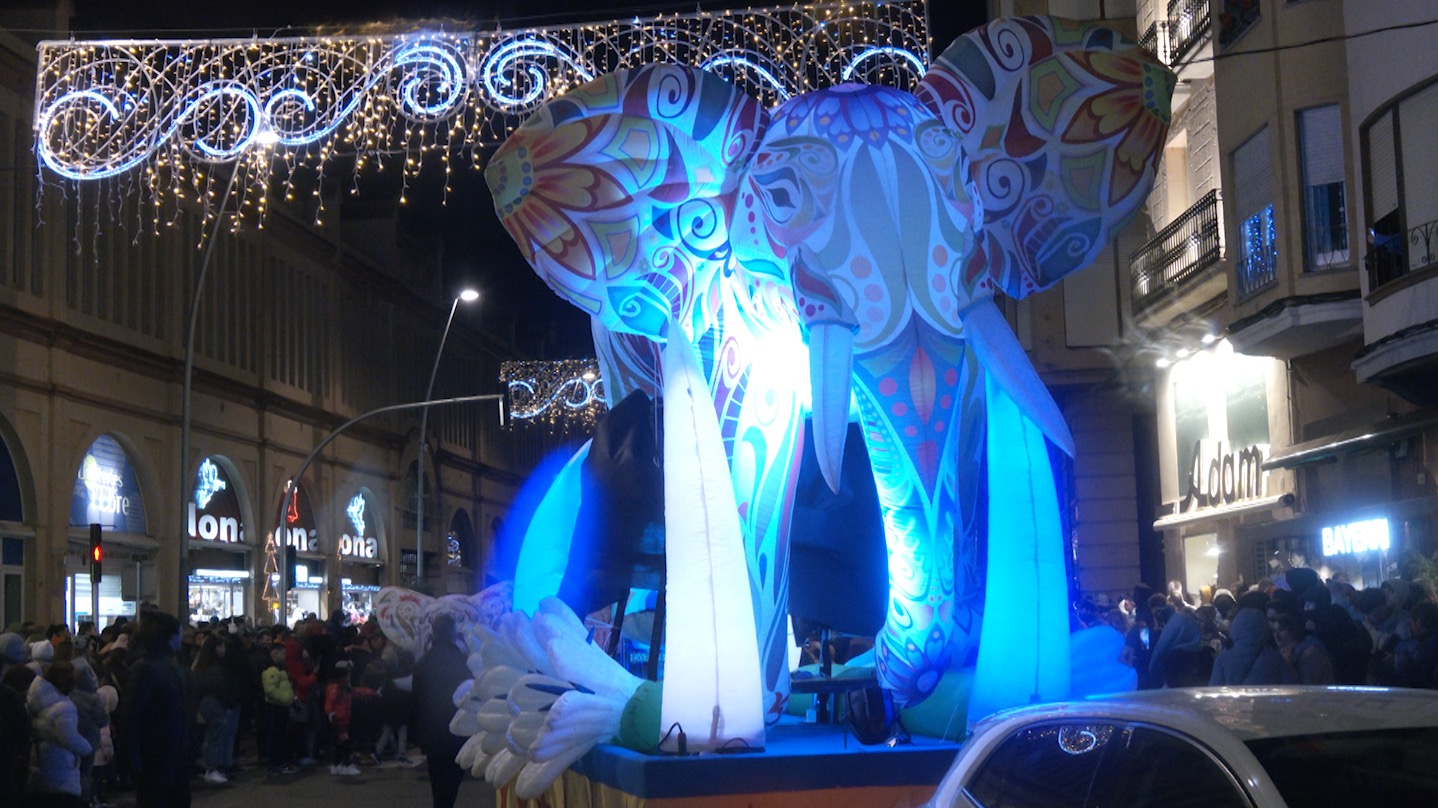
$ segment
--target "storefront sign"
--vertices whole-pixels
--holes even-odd
[[[363,493],[356,493],[349,502],[346,512],[354,531],[341,534],[338,554],[345,557],[370,560],[378,558],[378,540],[374,537],[365,537],[367,524],[365,518],[367,499]]]
[[[1224,452],[1224,443],[1220,441],[1199,440],[1195,443],[1193,465],[1189,472],[1180,509],[1185,512],[1195,508],[1213,507],[1232,504],[1237,501],[1262,497],[1264,493],[1264,479],[1262,470],[1263,450],[1257,446],[1251,446],[1235,451]]]
[[[81,526],[96,523],[116,532],[142,534],[146,532],[145,516],[135,471],[124,451],[114,439],[108,436],[101,436],[94,442],[81,463],[72,498],[70,525]]]
[[[308,497],[304,488],[300,486],[293,496],[287,494],[283,502],[285,518],[283,526],[275,532],[284,545],[295,547],[299,552],[320,553],[318,534],[314,521],[313,513]]]
[[[1323,553],[1327,557],[1339,555],[1358,554],[1374,551],[1388,551],[1392,545],[1388,521],[1385,517],[1322,528],[1321,532]]]
[[[190,538],[227,543],[243,543],[244,536],[241,524],[237,498],[224,470],[207,457],[202,463],[198,472],[193,498],[188,504],[187,528]]]

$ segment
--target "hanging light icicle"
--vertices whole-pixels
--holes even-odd
[[[685,63],[719,72],[771,107],[796,94],[850,80],[911,89],[927,67],[928,40],[923,0],[893,2],[800,4],[739,11],[720,11],[510,31],[410,33],[388,36],[345,35],[263,39],[50,41],[39,44],[35,134],[42,181],[130,183],[146,202],[149,228],[158,229],[177,199],[199,200],[207,216],[229,215],[236,227],[245,219],[263,220],[272,180],[286,199],[294,194],[296,172],[326,174],[341,159],[356,174],[385,168],[384,158],[397,156],[405,185],[427,165],[443,171],[448,189],[454,168],[480,168],[479,151],[499,144],[527,115],[548,100],[602,73],[656,62]],[[231,200],[216,199],[217,181],[237,159],[241,167]]]

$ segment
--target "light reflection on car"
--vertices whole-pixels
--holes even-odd
[[[932,808],[1228,808],[1330,806],[1438,805],[1438,692],[1376,688],[1283,687],[1279,688],[1204,688],[1145,691],[1022,708],[999,713],[978,723],[928,805]]]

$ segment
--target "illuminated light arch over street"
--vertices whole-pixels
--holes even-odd
[[[153,202],[198,196],[208,204],[229,172],[219,167],[236,163],[238,196],[255,198],[262,218],[271,177],[290,177],[298,166],[321,168],[338,158],[353,158],[356,173],[381,164],[381,157],[401,156],[405,177],[417,176],[432,154],[445,164],[480,166],[484,150],[499,145],[535,108],[600,74],[657,62],[703,66],[733,81],[769,107],[805,92],[852,80],[912,90],[928,65],[928,37],[924,1],[863,3],[822,2],[736,11],[703,12],[510,31],[439,31],[405,34],[166,40],[50,41],[39,43],[35,135],[42,179],[80,182],[109,179],[132,183]],[[295,189],[282,178],[286,195]]]

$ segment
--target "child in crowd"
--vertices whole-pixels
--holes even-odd
[[[324,707],[335,742],[334,760],[330,774],[348,776],[360,775],[360,769],[354,765],[350,733],[353,711],[353,702],[356,697],[375,697],[377,692],[368,688],[353,688],[350,681],[351,664],[347,659],[335,663],[330,683],[326,687]]]
[[[295,703],[295,694],[286,669],[287,649],[283,643],[276,642],[270,649],[270,664],[261,674],[267,734],[264,745],[272,775],[293,774],[298,770],[293,764],[291,740],[295,731],[291,724],[291,709]]]
[[[416,764],[406,755],[408,725],[411,709],[410,693],[398,686],[395,681],[394,670],[390,664],[381,660],[370,663],[384,679],[378,690],[380,695],[379,706],[381,733],[373,752],[377,759],[383,760],[393,746],[394,762],[403,767],[412,767]]]

